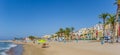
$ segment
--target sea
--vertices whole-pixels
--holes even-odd
[[[18,45],[11,42],[0,42],[0,55],[22,55],[22,52],[23,48],[22,50],[22,45]],[[8,54],[11,53],[13,54]]]

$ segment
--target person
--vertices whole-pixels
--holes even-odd
[[[104,43],[104,36],[101,40],[101,45],[105,44]]]
[[[108,37],[108,41],[110,44],[111,40],[110,42],[111,37],[109,35]]]
[[[76,43],[78,43],[78,37],[76,40]]]
[[[118,37],[117,38],[116,42],[119,43],[120,41],[120,36]]]
[[[49,44],[47,43],[43,43],[42,48],[47,48]]]
[[[64,44],[66,44],[66,40],[64,38]]]

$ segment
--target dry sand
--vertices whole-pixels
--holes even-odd
[[[120,43],[110,44],[106,44],[102,45],[98,42],[92,42],[88,43],[88,42],[81,41],[78,43],[73,42],[69,43],[66,43],[66,44],[62,42],[61,43],[57,42],[50,42],[49,44],[49,48],[41,48],[41,45],[33,44],[25,44],[24,46],[24,50],[23,55],[120,55]]]

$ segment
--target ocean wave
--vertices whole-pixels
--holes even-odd
[[[7,55],[5,52],[1,52],[0,55]]]
[[[10,48],[15,47],[18,45],[14,44],[10,44],[9,47],[12,47]]]
[[[9,45],[7,46],[9,47],[1,47],[0,50],[10,50],[8,49],[18,46],[15,44],[11,44]]]
[[[9,44],[8,44],[2,47],[1,45],[0,50],[0,55],[7,55],[6,52],[10,50],[12,48],[16,47],[18,45],[11,43]]]

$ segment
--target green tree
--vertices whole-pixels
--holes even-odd
[[[67,39],[69,39],[70,35],[69,37],[71,30],[71,29],[67,27],[68,28],[66,28],[64,33],[65,33]]]
[[[33,40],[37,37],[34,36],[27,36],[32,40]]]
[[[105,26],[106,20],[108,16],[108,13],[103,13],[99,15],[99,18],[103,19],[103,38],[105,35]]]
[[[114,4],[115,5],[117,5],[117,8],[116,19],[117,22],[116,22],[120,27],[120,18],[119,20],[120,16],[120,0],[116,0]],[[118,34],[117,37],[119,36]],[[119,28],[118,27],[118,29],[119,29]]]
[[[70,37],[70,33],[73,32],[74,28],[75,27],[67,28],[69,27],[64,28],[66,29],[60,28],[58,32],[56,32],[56,33],[58,37],[59,39],[59,37],[63,37],[63,36],[67,39],[71,38]]]
[[[62,37],[64,32],[64,29],[62,28],[61,27],[57,33],[56,31],[56,33],[58,37],[59,40],[59,37]]]
[[[115,39],[115,15],[113,15],[109,14],[109,18],[108,18],[106,23],[111,25],[112,37],[111,41],[112,40],[113,43]]]
[[[59,30],[61,38],[63,36],[64,30],[65,29],[61,28]]]
[[[73,32],[75,28],[73,27],[71,27],[71,35],[70,39],[72,40],[73,34]]]
[[[57,32],[56,33],[59,39],[60,33],[59,31]]]
[[[101,24],[103,22],[99,21],[98,24]]]
[[[119,7],[120,1],[120,0],[115,0],[114,4],[116,5],[116,3]]]

